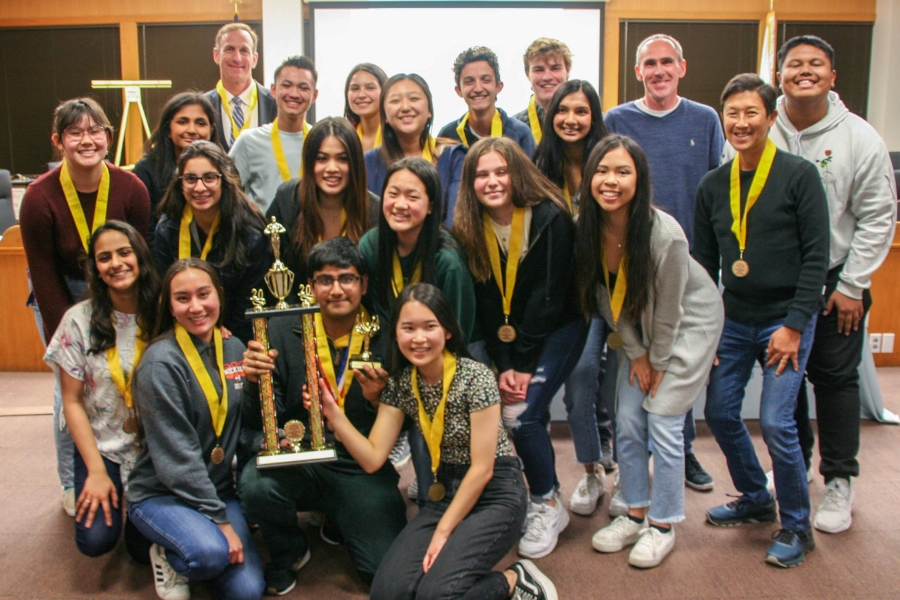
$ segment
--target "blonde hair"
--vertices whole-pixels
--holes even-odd
[[[565,43],[551,38],[543,37],[537,39],[529,45],[523,57],[525,72],[528,76],[530,68],[530,62],[539,57],[558,56],[562,58],[566,66],[567,70],[571,71],[573,54]]]

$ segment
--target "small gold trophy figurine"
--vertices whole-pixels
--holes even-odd
[[[362,369],[364,365],[369,365],[374,369],[380,369],[382,366],[381,358],[373,355],[370,351],[370,346],[371,338],[380,331],[380,321],[377,315],[372,316],[370,321],[364,321],[362,314],[358,314],[354,332],[363,335],[363,345],[361,354],[350,357],[350,369]]]
[[[276,260],[264,279],[270,291],[278,300],[276,306],[267,308],[263,289],[253,289],[251,299],[254,308],[245,314],[253,319],[254,337],[268,352],[269,346],[267,323],[269,317],[296,314],[301,314],[309,393],[312,400],[310,408],[310,448],[304,448],[302,444],[306,428],[300,421],[292,420],[284,424],[284,436],[291,444],[284,449],[279,443],[276,413],[271,374],[267,372],[262,374],[259,379],[261,409],[266,448],[257,455],[257,468],[265,468],[337,460],[335,448],[326,446],[319,398],[314,314],[319,308],[310,292],[309,286],[300,286],[301,306],[289,306],[285,300],[290,293],[295,275],[280,261],[280,236],[286,230],[273,218],[264,231],[269,238]]]

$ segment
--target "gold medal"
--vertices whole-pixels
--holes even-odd
[[[746,277],[749,273],[750,270],[749,265],[745,260],[741,259],[735,261],[732,265],[732,271],[735,276],[741,278]]]
[[[210,455],[211,461],[214,465],[218,465],[222,463],[225,457],[225,451],[221,446],[217,445],[213,450]]]
[[[509,343],[513,342],[516,339],[517,335],[516,331],[514,327],[508,324],[504,324],[498,329],[497,333],[498,337],[502,342]]]
[[[616,350],[621,349],[624,345],[624,340],[621,334],[617,331],[614,331],[609,334],[607,341],[608,347]]]
[[[138,426],[136,418],[134,416],[130,416],[123,422],[123,430],[127,433],[133,435],[138,434]]]
[[[429,500],[437,502],[441,500],[445,497],[446,492],[444,484],[438,482],[434,482],[429,488],[428,494]]]
[[[284,426],[285,437],[295,444],[301,441],[305,434],[305,427],[303,423],[298,420],[289,420]]]

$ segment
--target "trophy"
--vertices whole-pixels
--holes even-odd
[[[357,317],[354,332],[363,335],[363,345],[361,354],[351,356],[350,361],[350,369],[362,369],[364,365],[369,365],[374,369],[378,369],[382,367],[382,363],[379,357],[374,356],[370,351],[370,343],[373,336],[380,331],[380,321],[377,315],[371,317],[371,320],[366,321],[361,312]]]
[[[268,236],[276,259],[264,279],[269,291],[279,300],[273,308],[267,307],[263,289],[253,289],[251,297],[252,309],[245,314],[252,319],[255,339],[269,352],[267,321],[269,317],[297,314],[301,314],[305,357],[307,370],[307,387],[310,397],[310,448],[305,448],[302,443],[307,428],[299,420],[292,420],[285,423],[284,432],[289,445],[286,449],[279,445],[277,422],[271,373],[265,372],[259,376],[260,399],[266,448],[257,455],[257,468],[264,468],[331,461],[337,458],[335,448],[326,446],[319,395],[314,313],[319,311],[309,286],[299,285],[300,305],[289,306],[285,300],[292,287],[294,275],[280,259],[280,235],[286,230],[273,216],[264,233]]]

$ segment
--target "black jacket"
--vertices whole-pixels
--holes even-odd
[[[256,82],[258,93],[257,107],[259,111],[258,114],[258,126],[262,126],[270,123],[277,117],[277,105],[274,98],[267,87]],[[218,133],[219,144],[222,146],[226,153],[230,151],[232,144],[228,141],[231,136],[227,133],[222,120],[222,104],[221,99],[216,89],[213,89],[205,94],[212,104],[215,111],[216,125]]]

